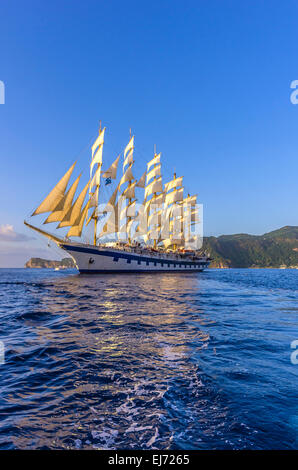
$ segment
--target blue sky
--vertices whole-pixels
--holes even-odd
[[[100,118],[107,128],[105,154],[109,164],[127,142],[131,126],[136,138],[136,156],[140,173],[152,155],[154,143],[162,154],[165,178],[169,178],[174,170],[185,177],[186,188],[204,204],[204,234],[211,235],[244,232],[259,234],[287,225],[298,225],[297,177],[298,173],[298,106],[290,102],[290,83],[298,77],[298,5],[296,1],[250,0],[143,1],[55,0],[44,2],[37,0],[2,0],[0,7],[0,78],[5,84],[5,104],[0,106],[0,154],[1,174],[0,197],[0,266],[21,266],[28,257],[42,254],[55,257],[44,241],[28,239],[33,236],[23,225],[23,221],[62,175],[79,154],[79,164],[83,169],[89,162],[88,145],[97,132]],[[11,228],[19,235],[8,241]]]

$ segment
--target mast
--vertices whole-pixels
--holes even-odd
[[[97,211],[95,208],[94,215],[94,245],[96,245],[97,237],[97,230],[98,216]],[[98,204],[98,197],[99,185],[100,185],[98,181],[96,185],[96,190],[95,190],[97,194],[97,206]],[[101,121],[100,119],[99,133],[100,135],[101,129]]]
[[[163,194],[162,185],[161,169],[160,158],[161,154],[156,154],[156,149],[154,146],[154,156],[152,160],[148,162],[147,167],[147,171],[145,193],[145,210],[148,214],[148,221],[147,238],[152,238],[152,231],[153,233],[153,242],[155,249],[157,244],[157,239],[159,239],[161,225],[160,222],[160,211],[159,207],[156,207],[157,200],[159,200],[158,206],[160,205],[160,196]],[[152,194],[152,199],[147,199],[151,196]],[[151,204],[155,205],[151,208]],[[161,194],[157,195],[158,191]],[[150,224],[152,227],[150,230]]]
[[[175,231],[177,224],[175,226],[175,222],[180,221],[181,217],[180,213],[176,214],[183,208],[180,201],[183,201],[183,187],[182,185],[183,177],[177,177],[175,172],[174,174],[174,178],[169,182],[165,186],[165,194],[166,192],[165,201],[165,225],[167,236],[168,237],[163,240],[164,246],[169,247],[170,245],[174,245],[174,249],[177,250],[177,244],[175,236],[176,235]],[[179,237],[177,241],[181,242],[181,224],[180,226]],[[183,239],[183,232],[182,237]]]
[[[134,144],[134,135],[133,137],[130,128],[130,137],[129,142],[124,151],[123,175],[120,182],[120,186],[127,182],[128,184],[125,190],[121,194],[121,198],[125,198],[128,202],[125,206],[121,211],[121,216],[124,215],[125,217],[125,231],[122,225],[120,232],[125,232],[128,236],[128,243],[131,244],[131,235],[130,237],[131,225],[133,220],[132,209],[134,209],[132,206],[135,201],[131,200],[135,198],[135,187],[137,183],[132,173],[132,167],[134,162],[133,158]]]
[[[94,220],[93,242],[96,247],[98,239],[105,235],[114,233],[117,239],[124,233],[126,239],[130,245],[136,233],[144,237],[144,242],[155,248],[162,241],[165,248],[171,247],[175,250],[197,237],[192,229],[198,221],[198,209],[196,205],[196,196],[189,196],[183,199],[183,176],[177,177],[175,169],[173,179],[163,186],[161,172],[161,154],[156,154],[156,145],[154,145],[154,156],[147,164],[146,169],[140,179],[136,180],[133,174],[132,169],[134,162],[134,137],[130,128],[129,135],[129,141],[124,150],[123,175],[103,211],[99,212],[98,202],[101,178],[106,178],[106,185],[117,178],[117,171],[120,153],[107,170],[102,173],[102,159],[105,128],[102,128],[100,120],[99,133],[91,148],[90,179],[84,187],[75,198],[81,175],[79,175],[71,185],[70,180],[75,164],[71,166],[65,174],[33,213],[34,216],[45,213],[50,213],[44,223],[59,222],[57,229],[66,227],[70,227],[66,237],[81,237],[84,224],[88,225],[90,221]],[[136,201],[135,188],[144,188],[144,200],[141,208],[137,208]],[[97,233],[100,217],[100,213],[105,214],[110,213],[98,238]],[[85,205],[84,201],[89,192],[89,197]]]
[[[89,191],[89,200],[88,209],[94,207],[93,212],[89,218],[94,219],[94,245],[96,245],[97,240],[98,208],[98,202],[100,183],[102,160],[103,149],[105,128],[101,129],[101,122],[100,120],[99,134],[97,138],[92,146],[92,156],[90,166],[90,175],[91,181]],[[92,176],[94,165],[97,165],[96,170]],[[92,193],[93,187],[95,189]]]
[[[131,218],[129,215],[127,218],[127,229],[129,226],[128,235],[128,241],[129,245],[131,243],[130,230],[130,224]],[[129,198],[128,201],[128,208],[131,204],[131,202],[132,198]],[[128,188],[132,187],[131,186],[131,180],[129,180],[128,184]],[[131,127],[130,129],[130,141],[131,139]]]
[[[154,249],[156,249],[156,247],[157,243],[156,238],[154,238]],[[154,144],[154,158],[156,155],[156,144]],[[154,192],[153,198],[156,199],[156,192]],[[154,169],[156,166],[156,164],[154,164]],[[156,176],[153,178],[156,179]]]
[[[176,179],[176,173],[174,170],[173,180],[175,181]],[[172,230],[173,232],[174,221],[174,217],[172,220]],[[174,243],[173,248],[176,252],[176,244],[175,245]]]

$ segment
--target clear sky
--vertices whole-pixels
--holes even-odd
[[[100,119],[106,127],[106,155],[109,163],[127,143],[131,126],[136,138],[136,155],[141,170],[152,156],[154,143],[162,153],[164,173],[168,178],[176,168],[177,175],[184,175],[187,190],[199,195],[198,201],[204,203],[204,234],[211,235],[245,232],[259,234],[287,225],[298,225],[298,133],[298,106],[290,102],[290,83],[298,77],[298,4],[296,0],[184,0],[121,1],[117,0],[1,0],[0,5],[0,78],[5,84],[5,104],[0,106],[0,266],[20,266],[31,256],[55,257],[55,252],[47,249],[46,244],[22,225],[23,221],[63,174],[79,153],[82,168],[89,163],[90,153],[81,153],[97,133]]]

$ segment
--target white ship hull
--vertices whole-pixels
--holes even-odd
[[[197,258],[194,260],[178,256],[180,255],[159,253],[147,253],[143,251],[140,253],[118,249],[67,242],[68,243],[59,243],[60,247],[69,253],[81,274],[117,273],[122,272],[128,273],[131,272],[186,272],[203,271],[211,262],[205,257]]]

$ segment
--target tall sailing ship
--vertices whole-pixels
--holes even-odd
[[[90,178],[75,198],[82,173],[70,183],[76,163],[73,163],[66,173],[31,215],[31,218],[47,212],[47,217],[43,224],[58,223],[56,229],[68,228],[65,236],[59,236],[25,221],[25,225],[38,232],[54,242],[72,257],[80,273],[134,272],[187,271],[201,271],[208,267],[210,260],[206,255],[201,253],[202,238],[196,228],[201,221],[196,196],[184,195],[183,178],[175,175],[172,180],[163,185],[161,170],[161,154],[154,152],[154,156],[147,164],[145,172],[138,180],[134,176],[134,136],[131,136],[123,154],[122,174],[107,202],[103,202],[104,188],[116,180],[121,154],[116,159],[109,168],[103,171],[103,154],[105,129],[100,126],[99,133],[91,148]],[[138,203],[137,192],[144,193],[141,197],[142,203]],[[92,240],[85,237],[92,229]]]

